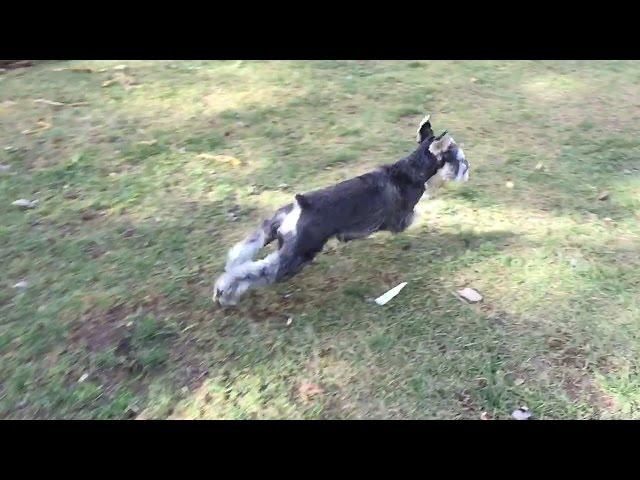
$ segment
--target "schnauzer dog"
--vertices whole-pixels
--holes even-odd
[[[330,238],[335,236],[341,243],[361,238],[378,231],[402,232],[412,223],[415,206],[425,192],[425,183],[436,178],[442,181],[467,181],[469,177],[469,165],[462,150],[446,131],[437,137],[433,133],[429,115],[419,124],[416,140],[420,144],[414,152],[394,163],[327,188],[303,194],[297,194],[293,202],[279,209],[272,218],[264,221],[261,227],[230,249],[224,272],[217,280],[214,287],[213,300],[224,306],[236,304],[241,296],[250,288],[290,279],[312,260]],[[278,239],[278,249],[261,260],[253,261],[260,249]]]

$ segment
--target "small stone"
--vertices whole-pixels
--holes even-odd
[[[542,170],[544,166],[542,162],[540,162],[535,166],[535,170]]]
[[[37,200],[32,201],[25,199],[20,199],[13,202],[12,201],[12,205],[17,206],[23,208],[31,209],[35,207],[38,202]]]
[[[517,409],[512,413],[512,417],[517,420],[528,420],[531,418],[532,414],[529,409],[525,406],[524,406]]]
[[[598,196],[598,200],[603,201],[609,199],[610,195],[609,192],[603,192]]]
[[[519,386],[525,383],[524,379],[520,378],[516,378],[514,382],[514,385]]]
[[[492,420],[492,418],[488,412],[482,412],[480,416],[480,419],[483,420]]]
[[[290,316],[287,320],[286,325],[289,326],[292,324],[293,319]]]
[[[0,172],[5,172],[9,171],[10,167],[9,165],[0,164]]]
[[[482,300],[484,298],[478,292],[473,289],[467,287],[462,290],[458,290],[458,295],[459,295],[466,300],[472,303],[476,303]]]
[[[506,188],[511,189],[515,188],[514,187],[514,183],[511,181],[507,181],[505,184]]]
[[[24,289],[28,287],[28,282],[25,281],[21,281],[13,285],[13,288],[20,289]]]

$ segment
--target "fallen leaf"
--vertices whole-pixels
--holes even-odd
[[[484,298],[477,291],[468,287],[467,287],[462,290],[460,290],[457,292],[459,296],[472,303],[475,303],[480,301]]]
[[[96,70],[86,67],[65,67],[61,68],[55,68],[51,70],[55,72],[66,71],[70,71],[76,73],[92,73],[96,72]]]
[[[471,397],[467,391],[465,390],[459,392],[455,392],[454,397],[460,402],[462,406],[465,411],[472,412],[476,411]]]
[[[33,65],[33,62],[28,60],[2,60],[1,63],[5,70],[21,68],[28,67]]]
[[[492,420],[492,418],[488,412],[482,412],[480,416],[480,419],[483,420]]]
[[[598,197],[598,200],[602,201],[607,200],[610,196],[609,192],[605,192],[607,191],[600,193]]]
[[[125,70],[127,67],[127,65],[121,64],[119,65],[115,66],[114,65],[113,70]]]
[[[290,317],[289,317],[286,322],[286,325],[289,326],[292,324],[293,319]]]
[[[17,206],[24,208],[35,208],[38,202],[37,200],[32,201],[25,199],[20,199],[13,202],[12,201],[12,205]]]
[[[34,100],[34,103],[40,103],[49,105],[57,107],[62,107],[66,106],[73,107],[84,106],[89,105],[89,103],[84,101],[80,102],[66,103],[48,100],[46,99],[39,98]]]
[[[528,420],[531,418],[532,414],[530,410],[526,407],[521,407],[517,409],[512,413],[512,417],[517,420]]]
[[[150,145],[148,146],[155,145],[157,142],[157,140],[153,139],[155,140],[150,140],[142,141],[138,142],[138,144],[143,145]]]
[[[54,101],[53,101],[40,98],[34,100],[34,103],[41,103],[54,106],[63,106],[66,104],[65,103]]]
[[[85,373],[79,378],[78,383],[82,383],[87,379],[89,375],[86,373]]]
[[[298,393],[303,400],[308,401],[313,397],[320,394],[324,393],[324,390],[316,384],[309,382],[303,382],[298,389]]]
[[[86,211],[81,214],[81,219],[84,221],[88,221],[93,219],[97,217],[98,216],[97,213],[89,210],[90,211]]]
[[[25,130],[21,132],[21,133],[25,135],[29,135],[50,129],[53,126],[49,123],[44,121],[39,121],[37,122],[38,128]]]
[[[515,188],[514,187],[514,183],[511,181],[507,181],[505,184],[506,188],[511,189]]]
[[[234,157],[226,155],[219,155],[207,153],[201,153],[196,156],[197,159],[211,160],[222,163],[228,163],[235,167],[241,165],[242,161]]]
[[[543,169],[544,166],[542,162],[540,162],[535,166],[535,170],[539,170]]]
[[[28,282],[24,281],[21,281],[13,285],[13,289],[14,288],[24,289],[28,287]]]
[[[376,304],[381,306],[387,303],[397,295],[398,295],[403,288],[407,285],[407,282],[403,282],[398,285],[374,300]]]
[[[112,79],[108,80],[101,85],[104,87],[109,86],[115,83],[119,83],[127,90],[133,86],[138,84],[137,83],[136,79],[132,76],[122,72],[123,71],[117,71]]]
[[[516,378],[514,382],[514,385],[519,386],[523,384],[524,384],[525,380],[521,378]]]
[[[477,82],[477,78],[473,77],[471,77],[470,80],[471,83],[475,83]]]
[[[552,348],[558,348],[562,346],[562,342],[560,339],[554,338],[550,338],[547,342],[548,346]]]

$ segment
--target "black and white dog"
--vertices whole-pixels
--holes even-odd
[[[469,165],[462,150],[446,132],[435,138],[428,115],[420,123],[417,134],[418,148],[410,155],[392,164],[321,190],[295,195],[295,201],[279,209],[272,218],[264,221],[261,227],[235,246],[229,251],[224,274],[217,279],[214,288],[213,300],[223,306],[236,304],[239,298],[250,288],[288,279],[295,275],[313,259],[332,236],[343,242],[365,237],[377,231],[402,232],[412,223],[415,206],[425,191],[425,185],[430,179],[468,181]],[[278,249],[261,260],[253,261],[260,249],[278,239]]]

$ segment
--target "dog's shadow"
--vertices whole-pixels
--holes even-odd
[[[237,306],[229,307],[216,307],[226,314],[245,316],[259,322],[273,320],[286,322],[290,316],[311,311],[325,311],[333,305],[339,310],[345,310],[345,304],[354,306],[353,302],[371,303],[372,298],[401,282],[419,279],[421,283],[432,286],[438,284],[443,276],[451,275],[452,270],[459,271],[472,267],[474,263],[488,259],[513,246],[521,246],[520,235],[513,232],[500,230],[481,233],[465,230],[455,233],[423,228],[394,235],[382,231],[366,238],[344,244],[331,239],[311,264],[290,280],[249,291]]]

